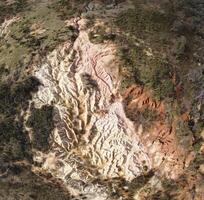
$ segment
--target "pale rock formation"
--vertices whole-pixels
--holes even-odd
[[[44,64],[36,71],[35,76],[41,81],[42,85],[39,90],[33,97],[34,106],[38,108],[47,104],[53,105],[55,110],[53,118],[55,125],[55,129],[52,134],[50,139],[51,145],[50,152],[46,153],[36,153],[35,160],[42,162],[42,169],[52,173],[52,175],[63,180],[67,185],[72,194],[77,195],[83,193],[89,196],[89,199],[102,199],[106,198],[105,188],[97,184],[93,185],[89,183],[98,177],[103,178],[123,177],[128,180],[131,180],[142,173],[144,163],[150,170],[151,166],[150,160],[144,147],[140,143],[133,125],[131,121],[126,118],[123,108],[122,99],[117,93],[119,84],[118,75],[118,67],[114,66],[116,62],[115,53],[115,47],[112,43],[100,44],[92,44],[89,40],[87,31],[84,28],[84,19],[76,19],[75,24],[79,31],[79,34],[73,45],[68,42],[48,55]]]

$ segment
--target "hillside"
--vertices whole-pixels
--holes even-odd
[[[204,200],[204,56],[204,3],[200,0],[184,0],[180,1],[168,0],[150,0],[146,1],[136,0],[9,0],[0,2],[0,200],[50,200],[54,199],[87,200]]]

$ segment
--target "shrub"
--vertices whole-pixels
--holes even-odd
[[[180,145],[187,150],[187,149],[191,148],[191,142],[192,134],[191,130],[190,130],[187,122],[180,120],[178,120],[177,123],[176,130],[176,134],[179,145]]]
[[[89,90],[93,89],[97,90],[98,89],[98,85],[96,81],[93,79],[92,78],[90,74],[85,73],[81,75],[81,79],[84,86],[84,88]]]
[[[55,9],[60,13],[60,17],[63,19],[66,19],[70,17],[77,16],[80,14],[83,8],[82,6],[85,2],[86,4],[86,0],[77,0],[79,1],[71,0],[59,0],[53,3],[54,10]]]
[[[204,158],[202,154],[203,153],[197,153],[195,159],[192,161],[191,162],[189,166],[189,169],[194,170],[198,170],[200,166],[200,165],[204,164]]]
[[[29,167],[24,167],[16,165],[12,165],[12,166],[7,167],[7,170],[3,170],[8,172],[6,176],[1,177],[0,182],[0,187],[1,199],[25,199],[29,200],[33,199],[40,200],[40,199],[47,200],[69,200],[71,199],[70,194],[61,188],[60,189],[60,184],[57,180],[57,183],[53,184],[51,181],[47,182],[43,181],[43,179],[39,177],[39,175],[34,174]]]
[[[152,66],[147,66],[147,69],[143,70],[140,74],[141,74],[141,79],[144,84],[150,87],[153,91],[154,97],[157,99],[163,99],[167,97],[174,97],[174,93],[175,93],[174,89],[174,85],[171,79],[173,75],[173,68],[166,61],[158,59],[151,60]]]
[[[136,123],[137,125],[142,124],[144,129],[144,130],[148,130],[158,118],[158,116],[156,112],[149,109],[150,108],[146,108],[143,110],[138,110],[137,108],[135,109],[129,109],[125,106],[124,105],[125,111],[125,112],[128,118]]]
[[[26,79],[15,83],[15,84],[4,82],[0,84],[0,117],[1,115],[0,122],[0,160],[2,159],[7,162],[16,160],[20,159],[29,158],[30,160],[30,145],[28,135],[25,131],[23,127],[23,121],[21,115],[22,109],[27,109],[28,105],[28,102],[31,98],[31,93],[37,90],[39,82],[35,77],[30,77]]]
[[[154,171],[152,170],[147,173],[139,176],[133,179],[129,184],[129,192],[130,192],[129,196],[132,197],[133,197],[136,192],[147,184],[154,175]]]
[[[174,97],[175,90],[174,89],[174,85],[171,80],[170,80],[166,79],[168,80],[163,80],[163,82],[158,85],[157,86],[154,90],[154,97],[159,100],[161,100],[165,98]]]
[[[26,159],[30,159],[30,147],[29,142],[28,133],[24,131],[22,122],[15,122],[14,116],[11,115],[8,119],[8,117],[3,119],[0,123],[0,142],[1,140],[0,147],[0,160],[2,159],[6,162],[17,161],[15,160]]]
[[[31,112],[31,116],[29,118],[27,122],[27,125],[32,128],[33,132],[33,139],[32,143],[34,148],[39,149],[37,150],[45,151],[49,149],[49,141],[48,143],[49,136],[54,127],[54,124],[52,119],[53,117],[53,107],[51,106],[41,106],[43,107],[39,109],[35,108],[32,108]]]
[[[23,11],[28,8],[27,0],[16,0],[13,4],[9,5],[8,6],[6,1],[1,1],[0,4],[0,24],[4,20],[6,16],[15,15],[18,13],[22,12]]]
[[[154,9],[147,9],[142,7],[140,3],[136,3],[135,9],[131,9],[127,11],[122,12],[116,19],[115,24],[123,31],[127,34],[121,34],[117,39],[117,43],[120,48],[118,55],[121,59],[122,67],[122,71],[126,71],[126,74],[122,74],[123,78],[122,84],[122,88],[125,88],[130,85],[135,83],[144,85],[148,86],[152,89],[156,99],[163,99],[166,97],[174,98],[174,85],[171,79],[173,73],[173,69],[169,62],[161,57],[161,55],[148,56],[145,52],[148,47],[153,46],[155,50],[162,52],[161,46],[166,48],[168,42],[169,32],[170,27],[174,19],[174,14],[169,12],[168,8],[164,12]],[[142,38],[143,42],[140,42]]]
[[[187,46],[187,40],[185,36],[181,36],[176,40],[175,44],[175,48],[174,46],[173,51],[174,55],[178,58],[181,58],[184,54],[186,50]]]
[[[4,82],[0,84],[0,113],[8,116],[16,114],[19,110],[19,108],[23,108],[24,109],[26,108],[28,104],[28,100],[31,99],[31,94],[32,92],[36,92],[39,85],[40,85],[39,81],[35,78],[34,77],[30,77],[26,79],[11,85],[8,83]]]
[[[121,13],[118,17],[115,22],[117,26],[124,30],[128,33],[133,34],[137,36],[143,37],[147,34],[157,32],[163,32],[169,28],[174,18],[172,14],[168,13],[163,13],[157,10],[146,10],[140,6],[139,5],[134,9],[130,9]]]
[[[112,41],[116,39],[116,34],[112,33],[113,32],[108,32],[106,31],[104,26],[97,26],[93,28],[95,29],[89,32],[89,38],[92,43],[101,43],[108,40],[112,40]]]

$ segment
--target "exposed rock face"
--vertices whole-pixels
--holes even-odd
[[[143,84],[139,86],[134,83],[120,93],[121,78],[120,63],[118,55],[118,45],[113,38],[121,39],[120,35],[129,36],[120,32],[119,27],[105,27],[109,19],[114,20],[119,13],[134,7],[134,1],[100,0],[95,0],[87,2],[80,2],[80,13],[83,6],[83,12],[77,17],[64,21],[67,27],[60,32],[60,28],[55,29],[45,28],[40,20],[33,23],[30,27],[26,26],[22,30],[22,37],[17,40],[21,41],[28,33],[29,49],[32,42],[36,43],[33,54],[32,61],[28,63],[27,71],[35,76],[32,80],[37,80],[36,87],[31,80],[29,87],[24,83],[16,93],[21,90],[29,92],[27,99],[19,98],[26,101],[26,106],[22,102],[16,104],[20,111],[13,114],[12,121],[20,121],[14,126],[19,133],[19,126],[26,135],[28,139],[18,138],[22,143],[30,139],[27,145],[29,149],[26,156],[22,153],[23,160],[16,160],[6,163],[0,176],[7,184],[7,189],[14,178],[21,187],[20,176],[29,185],[22,199],[43,199],[41,193],[37,195],[29,193],[33,185],[40,187],[36,174],[41,175],[48,183],[55,182],[56,186],[65,187],[68,192],[60,196],[57,188],[56,193],[59,199],[76,199],[111,200],[119,199],[123,200],[136,199],[172,199],[175,195],[177,199],[203,199],[202,184],[202,178],[204,171],[202,156],[204,151],[203,143],[200,149],[199,157],[191,148],[195,142],[203,139],[203,131],[201,137],[186,133],[186,129],[182,130],[185,134],[183,143],[192,146],[186,149],[178,145],[178,140],[176,136],[177,126],[177,118],[172,119],[168,112],[172,112],[173,107],[167,112],[165,102],[152,99],[152,93]],[[182,112],[185,123],[188,119],[192,124],[204,117],[200,111],[203,98],[203,91],[198,88],[196,92],[196,98],[200,103],[196,110],[190,114],[190,106]],[[52,41],[52,33],[59,31],[56,36],[66,33],[70,34],[68,39],[59,40],[60,45],[48,49],[49,43],[42,48],[41,43],[47,36],[41,37],[48,29]],[[0,38],[9,36],[9,26],[21,19],[20,17],[7,18],[0,27]],[[189,81],[202,83],[203,77],[203,68],[193,70],[186,76]],[[2,152],[8,157],[11,150],[14,155],[18,155],[19,148],[13,147],[17,140],[11,142],[9,137],[10,146]],[[176,90],[176,99],[181,98],[181,84],[176,85],[176,74],[171,78]],[[184,36],[182,40],[183,46],[179,43],[178,54],[184,54],[187,47],[187,41]],[[46,0],[39,3],[46,12],[50,13],[49,7],[53,1],[47,7]],[[154,57],[153,49],[149,48],[143,52],[149,57]],[[11,198],[20,198],[18,190],[14,188]],[[145,126],[143,123],[145,111],[149,111]],[[44,189],[46,193],[53,188],[49,184]],[[74,1],[63,1],[65,7],[67,3],[75,5]],[[39,47],[43,55],[36,54]],[[198,173],[191,171],[190,167],[197,169]],[[52,194],[48,194],[48,199],[55,198]],[[55,21],[60,23],[65,19],[61,15],[62,19]],[[149,119],[153,113],[156,120]],[[190,115],[194,116],[194,120],[189,120]],[[39,89],[34,90],[30,91],[34,86]],[[36,121],[34,128],[31,122]],[[39,145],[35,143],[41,138]],[[12,170],[16,171],[13,178]],[[37,180],[34,185],[31,180]],[[11,128],[10,121],[7,128]],[[157,1],[151,1],[157,5]],[[16,181],[11,187],[15,187]],[[3,194],[3,200],[7,195]],[[150,7],[155,5],[149,3]],[[141,44],[136,42],[136,46]],[[5,127],[4,123],[1,127]]]
[[[86,19],[79,17],[67,21],[67,25],[78,31],[77,36],[74,42],[67,42],[61,45],[48,55],[41,66],[39,66],[35,74],[42,84],[38,92],[34,94],[32,102],[37,109],[45,105],[52,105],[54,108],[53,120],[55,129],[50,136],[50,147],[49,151],[45,152],[36,151],[34,160],[41,164],[41,167],[33,167],[34,172],[49,172],[56,178],[60,179],[64,182],[68,189],[74,196],[83,195],[87,198],[92,199],[109,199],[108,192],[108,187],[100,184],[97,180],[117,178],[123,178],[130,182],[138,176],[151,169],[156,169],[160,174],[170,178],[178,178],[182,173],[185,166],[188,166],[190,161],[186,160],[186,156],[177,146],[174,124],[170,124],[161,121],[154,124],[148,133],[142,134],[143,130],[142,126],[137,127],[134,123],[127,118],[123,108],[125,103],[126,112],[136,112],[136,109],[142,109],[147,107],[165,118],[163,103],[151,100],[151,95],[142,88],[135,86],[130,87],[122,96],[118,93],[120,82],[118,64],[116,53],[116,47],[112,42],[108,42],[101,44],[94,44],[90,42],[88,34],[89,30],[86,25]],[[94,1],[87,5],[86,12],[98,12],[103,6],[102,2]],[[117,13],[120,8],[113,6],[111,13]],[[158,182],[153,180],[149,184],[157,187]]]
[[[123,108],[122,99],[117,93],[119,83],[117,66],[113,66],[117,63],[115,56],[115,49],[114,45],[110,43],[104,44],[92,44],[89,40],[88,35],[84,27],[84,19],[75,20],[75,25],[79,30],[79,34],[73,45],[69,43],[67,43],[55,50],[49,55],[40,70],[35,73],[37,78],[41,81],[43,86],[40,87],[38,92],[34,95],[33,100],[37,108],[47,104],[54,105],[55,112],[53,117],[55,125],[55,129],[50,139],[51,146],[50,151],[45,154],[36,155],[36,161],[45,158],[42,167],[44,170],[49,171],[55,176],[65,181],[69,187],[80,190],[78,192],[87,193],[92,192],[96,195],[95,190],[91,189],[94,186],[82,189],[84,187],[81,183],[87,184],[91,181],[98,177],[106,178],[121,177],[121,176],[130,181],[144,171],[143,166],[146,165],[150,170],[151,166],[150,160],[143,145],[139,142],[132,122],[126,118]]]
[[[151,159],[152,164],[154,168],[160,170],[160,173],[172,178],[177,178],[181,174],[182,174],[185,163],[186,156],[182,149],[178,147],[177,140],[175,134],[175,124],[165,120],[165,111],[163,103],[155,100],[152,100],[151,96],[145,89],[138,86],[132,86],[126,90],[126,91],[123,95],[125,111],[135,123],[135,125],[137,128],[137,135],[139,135],[140,141],[143,143],[147,150],[148,154]],[[136,113],[138,109],[144,110],[145,107],[151,110],[159,115],[161,119],[156,121],[157,122],[152,122],[150,130],[145,131],[139,119],[135,118],[130,115],[132,113]]]

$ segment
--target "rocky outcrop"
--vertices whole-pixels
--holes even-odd
[[[119,85],[118,74],[118,69],[115,65],[116,61],[115,52],[115,47],[112,43],[100,44],[93,44],[89,41],[88,34],[86,27],[85,19],[76,18],[69,22],[69,26],[77,28],[79,32],[78,36],[73,44],[68,42],[56,49],[48,55],[43,65],[39,67],[35,74],[42,84],[37,92],[33,97],[34,106],[38,108],[44,105],[54,105],[54,114],[53,118],[55,128],[50,138],[50,148],[49,152],[36,152],[35,160],[42,164],[42,169],[34,168],[34,171],[44,170],[49,172],[54,176],[63,180],[71,192],[76,196],[80,193],[85,194],[91,199],[106,197],[106,193],[98,186],[90,183],[97,178],[107,179],[106,178],[122,177],[130,181],[137,176],[144,172],[144,165],[151,169],[151,162],[144,146],[139,141],[132,122],[126,117],[123,107],[122,98],[117,94]]]
[[[42,65],[36,67],[35,75],[43,85],[39,87],[39,91],[33,95],[32,105],[36,108],[40,108],[45,105],[52,105],[54,109],[53,119],[55,127],[50,136],[49,141],[50,146],[48,151],[44,152],[35,150],[34,160],[42,167],[33,166],[33,171],[37,173],[49,172],[54,177],[63,181],[71,194],[77,197],[80,195],[90,199],[111,199],[108,192],[110,186],[104,185],[100,181],[117,178],[121,178],[130,182],[140,175],[141,175],[152,169],[157,170],[157,176],[164,176],[170,178],[176,179],[182,174],[185,167],[188,166],[193,157],[191,154],[188,159],[184,152],[178,147],[175,135],[175,126],[173,122],[169,123],[165,121],[165,110],[163,102],[152,100],[150,92],[139,86],[134,85],[129,88],[121,95],[119,93],[120,78],[116,53],[116,47],[111,41],[100,44],[93,44],[89,39],[89,29],[86,17],[89,14],[95,14],[103,9],[103,4],[97,1],[87,4],[86,12],[79,17],[67,21],[67,25],[76,31],[77,35],[74,41],[69,41],[60,45],[56,49],[46,56]],[[133,113],[147,108],[156,113],[160,118],[153,122],[150,129],[144,131],[141,122],[136,126],[135,120],[127,118],[127,113]],[[122,7],[112,7],[110,13],[117,13]],[[158,189],[153,179],[151,185]]]
[[[134,122],[135,120],[135,125],[138,130],[136,134],[139,135],[140,141],[148,150],[148,154],[151,159],[152,167],[160,171],[160,173],[168,177],[172,178],[176,178],[183,173],[183,169],[189,164],[189,160],[187,163],[185,162],[187,153],[180,148],[179,148],[177,140],[175,133],[176,122],[167,121],[166,118],[164,106],[163,102],[160,102],[152,99],[151,94],[143,88],[139,86],[133,86],[128,88],[123,95],[124,101],[124,107],[127,114]],[[158,116],[156,120],[151,123],[150,129],[144,130],[145,127],[142,124],[138,119],[128,115],[131,113],[138,113],[138,109],[143,113],[145,108],[147,108],[151,111],[155,112]]]
[[[203,172],[202,158],[196,156],[192,149],[181,147],[176,136],[178,118],[170,118],[167,112],[165,101],[153,100],[151,91],[145,87],[134,84],[120,92],[121,76],[119,68],[120,63],[117,52],[118,45],[113,40],[123,34],[118,27],[105,27],[109,21],[114,20],[117,14],[132,7],[135,2],[123,1],[101,1],[96,0],[87,2],[82,1],[79,7],[83,12],[75,17],[64,21],[63,15],[59,21],[66,24],[65,31],[60,32],[59,36],[68,31],[70,35],[69,39],[60,40],[58,47],[56,42],[52,49],[47,46],[39,50],[40,55],[33,54],[26,71],[34,74],[29,87],[25,87],[27,82],[22,85],[22,90],[29,92],[29,99],[19,98],[27,102],[20,114],[21,124],[15,127],[21,128],[23,133],[30,136],[20,140],[31,140],[27,144],[29,148],[27,160],[14,161],[11,166],[15,169],[5,169],[8,165],[3,166],[0,176],[7,183],[6,188],[7,192],[10,183],[14,189],[14,193],[20,193],[15,190],[16,179],[18,188],[22,185],[20,178],[31,187],[26,187],[26,194],[21,199],[42,199],[41,191],[36,195],[27,196],[32,186],[41,185],[40,181],[35,175],[42,177],[46,183],[55,182],[57,187],[65,187],[69,192],[60,196],[60,190],[55,190],[58,199],[91,199],[96,200],[119,199],[123,200],[130,199],[169,199],[177,195],[178,199],[202,199],[202,184],[196,187],[196,183],[202,183],[201,177]],[[48,29],[51,39],[54,31],[44,27],[42,22],[37,21],[23,31],[22,40],[27,34],[35,37],[40,37],[35,48],[41,47],[41,37]],[[186,106],[181,117],[185,122],[193,116],[198,122],[202,117],[201,106],[194,113],[190,113],[190,106]],[[202,84],[203,67],[196,71],[192,70],[186,77],[191,82]],[[9,32],[9,26],[21,18],[15,17],[4,21],[0,28],[0,37],[5,37]],[[175,77],[171,77],[176,88],[175,97],[181,102],[183,89],[181,83],[177,84],[176,73]],[[181,141],[187,145],[193,146],[195,140],[201,139],[187,132],[186,137]],[[11,140],[5,150],[6,154],[12,150],[15,156],[18,150],[13,147],[17,140]],[[197,99],[200,103],[203,98],[203,90],[197,89],[195,94]],[[55,11],[50,9],[46,5],[47,1],[42,1],[39,5],[49,13]],[[31,96],[32,80],[37,81],[38,90],[34,90]],[[150,47],[150,51],[144,51],[150,57],[154,57],[153,51]],[[8,174],[17,170],[16,174],[12,180]],[[49,185],[44,187],[46,193],[53,188]],[[199,175],[194,173],[191,167],[197,168]],[[185,51],[187,40],[181,50],[181,54]],[[54,195],[46,194],[51,199],[56,199]],[[76,7],[74,1],[69,1],[70,5]],[[157,6],[157,1],[152,1],[152,5]],[[199,153],[203,153],[203,145]],[[62,1],[63,5],[66,6],[66,1]],[[14,115],[13,121],[18,120]],[[29,40],[30,44],[36,40]],[[31,183],[32,178],[36,184]],[[11,198],[16,195],[12,193]],[[20,107],[22,103],[15,107]]]

